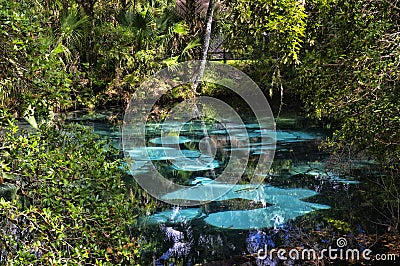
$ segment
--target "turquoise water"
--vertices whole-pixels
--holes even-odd
[[[309,225],[314,224],[325,217],[346,217],[360,214],[353,209],[363,203],[360,193],[367,186],[356,177],[343,175],[331,170],[324,169],[328,154],[321,152],[318,146],[330,133],[312,126],[299,128],[296,124],[277,124],[276,149],[271,169],[265,173],[265,181],[259,185],[246,184],[246,177],[250,176],[260,153],[272,147],[260,143],[260,137],[267,133],[251,120],[244,125],[250,141],[243,146],[236,145],[235,149],[245,149],[249,151],[249,161],[242,181],[234,185],[214,180],[221,174],[228,163],[231,152],[231,144],[226,131],[217,124],[207,123],[207,130],[215,145],[212,156],[204,151],[200,144],[204,136],[200,121],[190,121],[182,128],[179,135],[161,136],[163,126],[175,126],[152,123],[147,125],[146,148],[125,151],[131,160],[131,174],[138,175],[145,173],[152,164],[163,176],[187,187],[164,195],[163,199],[174,200],[178,203],[186,201],[203,201],[208,203],[198,206],[188,207],[164,204],[154,213],[138,218],[138,226],[135,230],[141,231],[144,236],[143,242],[150,241],[154,244],[151,252],[143,254],[144,259],[156,265],[192,265],[206,261],[233,260],[232,265],[255,253],[267,243],[272,246],[286,243],[284,239],[290,237],[290,232],[297,224],[299,219]],[[110,137],[116,146],[122,149],[120,133],[121,129],[100,121],[86,119],[85,123],[101,136]],[[219,190],[228,192],[215,199],[212,194]],[[206,162],[200,165],[190,163],[200,158]],[[239,134],[234,137],[239,139],[243,136]],[[149,160],[143,160],[147,155]]]

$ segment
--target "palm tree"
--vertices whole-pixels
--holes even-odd
[[[155,21],[153,13],[150,9],[146,9],[141,12],[136,11],[130,12],[132,11],[122,12],[119,14],[117,19],[120,25],[130,30],[136,37],[136,49],[138,50],[147,49],[151,39],[155,34]]]
[[[65,15],[61,19],[59,28],[56,32],[56,41],[57,47],[62,47],[66,60],[72,63],[72,57],[79,58],[81,53],[83,52],[83,41],[87,32],[89,24],[89,17],[85,15],[83,17],[80,13],[78,9],[72,9]]]

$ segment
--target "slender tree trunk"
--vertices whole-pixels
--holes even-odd
[[[197,94],[197,91],[201,80],[204,74],[205,67],[208,53],[211,36],[213,18],[214,6],[214,2],[213,0],[209,0],[209,3],[206,16],[206,28],[203,46],[201,62],[200,67],[197,74],[196,75],[193,83],[193,87],[192,87],[195,94]]]
[[[214,6],[214,0],[209,0],[209,3],[206,16],[206,27],[203,46],[201,62],[198,70],[195,74],[192,86],[193,98],[193,102],[195,115],[199,118],[201,117],[200,109],[197,105],[196,101],[196,97],[199,92],[198,91],[199,86],[204,74],[209,46],[211,35],[213,18]],[[207,138],[209,137],[206,126],[205,122],[201,118],[202,129],[204,137]],[[212,154],[211,148],[208,141],[206,145],[208,155]],[[216,175],[213,167],[211,165],[211,175],[215,180]]]

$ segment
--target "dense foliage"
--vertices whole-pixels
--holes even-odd
[[[1,65],[0,102],[1,106],[14,109],[20,116],[29,106],[33,106],[42,113],[82,107],[94,108],[117,103],[126,104],[135,87],[149,74],[158,70],[163,66],[174,64],[179,61],[200,58],[201,44],[204,37],[206,1],[106,1],[102,0],[86,1],[46,1],[34,4],[29,0],[9,1],[1,0]],[[296,0],[285,1],[225,1],[217,2],[211,44],[211,52],[221,52],[222,47],[241,53],[246,49],[258,53],[264,48],[266,56],[282,62],[298,62],[298,56],[305,29],[306,17],[303,4]],[[258,20],[254,20],[254,14],[257,14]]]
[[[139,241],[129,231],[129,227],[135,223],[135,218],[140,212],[139,201],[140,197],[134,195],[135,188],[129,190],[126,185],[126,175],[120,160],[116,159],[117,150],[109,143],[100,140],[81,126],[42,126],[38,132],[27,134],[10,121],[8,125],[1,128],[6,134],[1,139],[2,152],[1,154],[3,182],[8,182],[14,185],[17,190],[12,200],[0,199],[0,236],[2,260],[14,265],[32,265],[36,264],[63,265],[136,265],[140,254]]]
[[[390,225],[389,228],[398,228],[400,221],[399,167],[400,163],[400,97],[398,67],[400,63],[400,55],[399,42],[400,38],[399,9],[396,1],[328,1],[329,5],[321,5],[311,4],[307,5],[307,13],[309,14],[305,42],[301,57],[303,63],[295,68],[295,77],[291,84],[301,97],[310,116],[332,126],[335,131],[326,146],[333,152],[333,168],[343,164],[351,166],[353,159],[361,156],[377,161],[375,182],[381,186],[381,190],[377,192],[379,199],[375,204],[384,217],[380,224]]]
[[[0,181],[17,187],[16,194],[0,201],[0,233],[1,239],[0,256],[17,265],[36,264],[137,264],[141,250],[127,226],[142,209],[139,192],[126,187],[124,171],[113,147],[87,132],[84,128],[43,122],[51,120],[55,113],[84,107],[91,109],[107,107],[117,104],[124,108],[137,86],[150,74],[181,61],[199,59],[205,30],[208,1],[184,0],[51,0],[40,1],[18,0],[0,0],[0,108],[9,110],[1,113]],[[400,221],[399,165],[400,161],[400,88],[398,70],[400,63],[400,5],[395,0],[306,0],[222,0],[216,1],[210,41],[210,58],[218,57],[222,51],[229,51],[233,59],[230,63],[241,68],[252,77],[272,100],[280,100],[279,106],[300,104],[309,116],[335,131],[327,145],[339,161],[350,160],[357,154],[373,160],[383,177],[377,181],[383,187],[378,201],[391,224],[397,230]],[[24,117],[37,130],[27,133],[16,127],[11,117]],[[164,96],[165,101],[172,102],[190,97],[190,92],[178,87],[171,95]],[[221,88],[203,86],[202,93],[213,96],[228,93]],[[286,101],[288,94],[301,96],[301,102]]]
[[[239,50],[253,50],[253,52],[259,53],[258,57],[271,57],[283,62],[298,62],[298,55],[301,47],[302,39],[305,33],[306,27],[306,16],[304,5],[301,1],[286,0],[280,1],[265,1],[259,0],[257,1],[231,1],[227,2],[227,9],[230,11],[225,15],[235,23],[226,24],[227,30],[226,36],[229,38],[232,49]]]
[[[48,110],[51,105],[51,109],[56,111],[71,105],[72,79],[71,73],[68,73],[63,62],[59,60],[59,55],[63,51],[63,47],[54,41],[51,27],[52,23],[50,17],[46,16],[46,12],[42,13],[38,12],[35,2],[25,1],[2,1],[0,3],[0,39],[0,106],[5,107],[12,107],[16,110],[24,111],[30,105],[42,110]]]
[[[353,155],[360,152],[367,153],[383,164],[390,167],[397,172],[400,159],[400,113],[398,68],[400,51],[398,45],[399,37],[398,12],[390,1],[342,1],[338,2],[332,1],[332,5],[326,6],[309,5],[310,12],[307,34],[307,40],[303,54],[303,64],[297,68],[296,89],[302,96],[310,113],[317,119],[329,120],[336,123],[337,129],[331,143],[338,151]]]
[[[331,5],[322,7],[315,5],[309,5],[310,20],[307,32],[307,40],[303,54],[303,63],[298,69],[296,89],[301,94],[308,109],[313,112],[318,119],[329,119],[337,125],[337,129],[331,143],[341,151],[354,153],[361,152],[366,152],[385,165],[392,167],[397,171],[400,160],[400,111],[398,66],[400,62],[399,35],[399,13],[393,1],[332,1]]]

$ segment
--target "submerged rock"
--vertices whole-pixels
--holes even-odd
[[[174,160],[173,163],[172,167],[176,170],[187,171],[204,171],[213,169],[221,167],[220,166],[220,162],[207,155],[203,155],[197,159],[188,159]]]
[[[141,221],[147,224],[158,224],[162,223],[166,224],[170,223],[171,224],[176,224],[186,222],[192,220],[192,219],[201,217],[204,215],[201,210],[201,208],[188,208],[184,209],[176,208],[175,209],[167,210],[160,212],[154,214],[149,216],[143,217],[142,216]]]
[[[179,159],[182,156],[179,150],[169,147],[144,147],[142,148],[136,148],[132,150],[127,150],[125,151],[131,159],[136,160],[143,160],[147,158],[152,161],[167,160]]]
[[[196,186],[183,189],[164,195],[164,199],[172,200],[205,201],[227,202],[238,199],[261,203],[262,208],[237,210],[219,211],[211,213],[204,217],[200,209],[184,209],[174,214],[174,210],[169,210],[152,215],[149,219],[157,223],[178,222],[187,221],[194,218],[204,218],[205,222],[213,226],[226,229],[251,229],[271,227],[277,228],[287,221],[316,210],[323,209],[329,209],[330,206],[314,203],[306,202],[301,200],[319,194],[312,190],[300,188],[291,188],[287,189],[279,188],[267,185],[235,184],[225,184],[206,178],[199,178]],[[223,196],[215,197],[219,192]],[[207,181],[203,185],[201,181]]]
[[[342,176],[331,171],[327,171],[323,168],[325,167],[323,163],[319,162],[311,162],[311,163],[295,165],[294,166],[290,166],[289,172],[292,176],[299,175],[303,175],[312,176],[320,180],[335,182],[347,184],[359,184],[360,182],[348,176]]]
[[[163,137],[159,137],[151,139],[150,142],[154,144],[157,144],[162,145],[160,144],[169,145],[173,145],[186,143],[191,141],[191,140],[185,137],[181,136],[165,136]]]
[[[295,200],[293,206],[288,202],[285,207],[279,205],[275,205],[270,207],[248,210],[238,210],[219,212],[210,214],[203,220],[207,223],[216,227],[230,229],[257,229],[269,227],[277,228],[277,227],[282,225],[284,221],[287,221],[318,209],[326,209],[330,208],[329,206]]]

